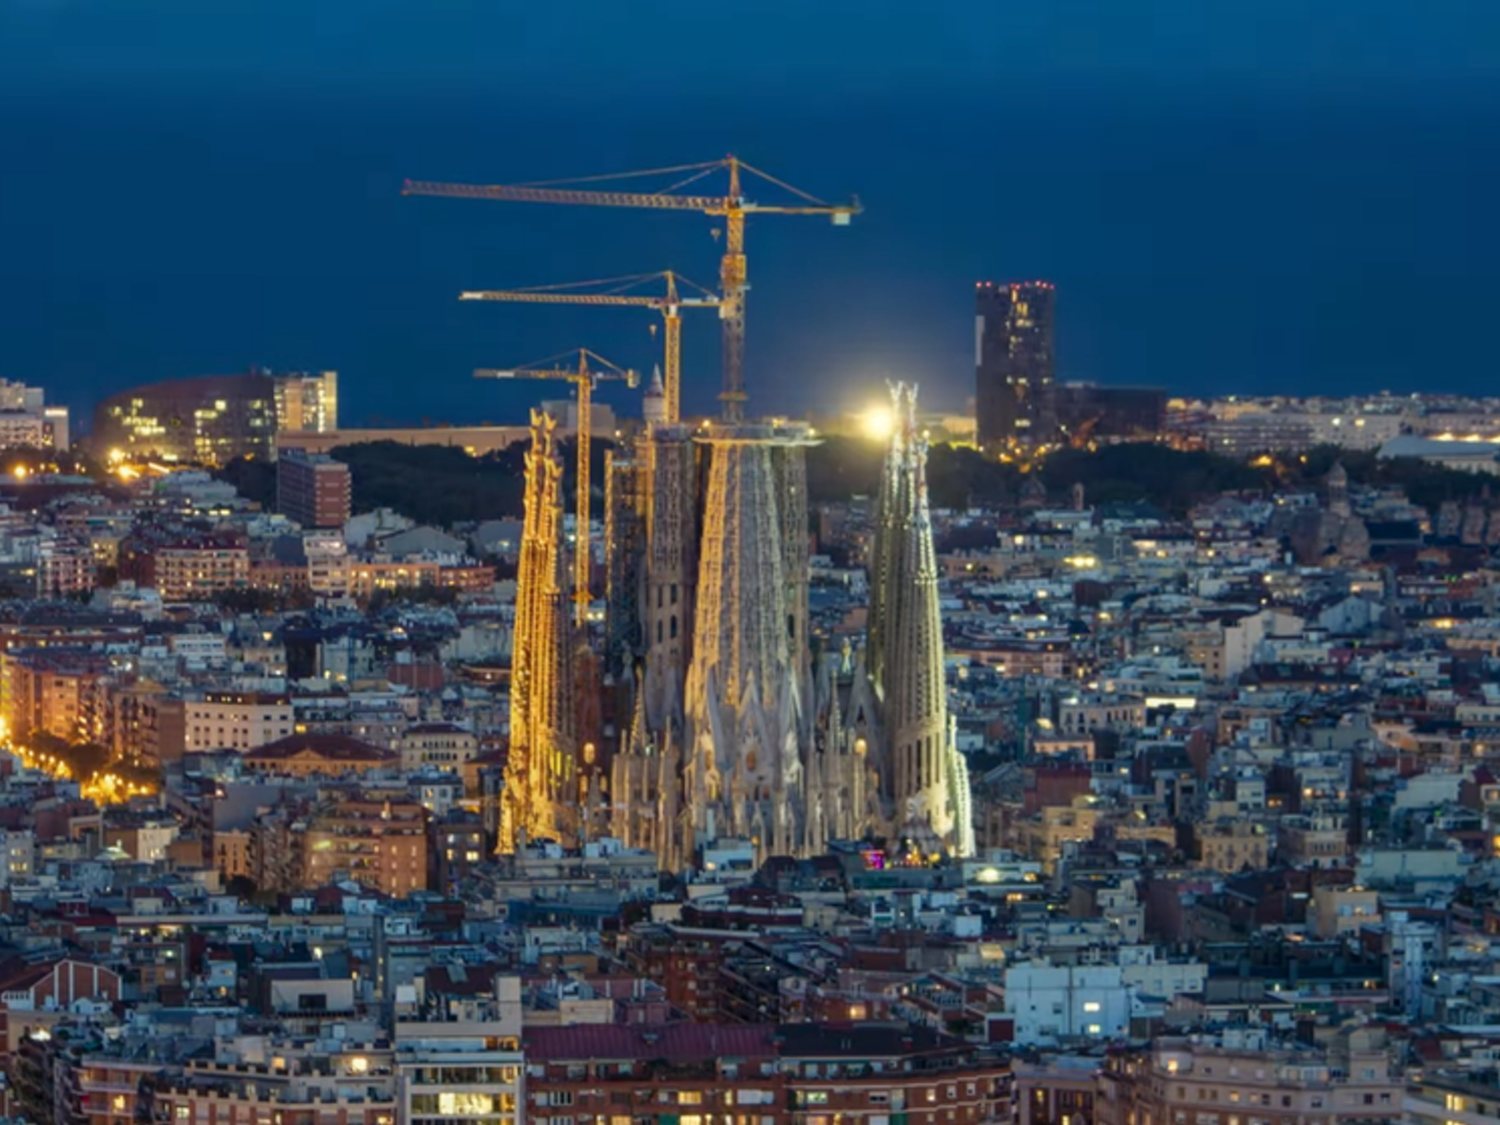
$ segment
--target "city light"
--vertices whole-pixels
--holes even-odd
[[[889,440],[894,428],[894,415],[889,405],[876,404],[869,407],[860,414],[861,432],[870,440],[881,442]]]

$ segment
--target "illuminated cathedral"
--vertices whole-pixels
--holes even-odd
[[[968,775],[948,714],[936,560],[925,476],[927,445],[917,430],[915,386],[892,387],[893,430],[883,466],[871,553],[871,607],[867,645],[814,654],[808,627],[809,547],[805,457],[813,432],[801,423],[651,424],[633,452],[610,458],[607,489],[605,670],[629,688],[630,719],[607,768],[579,735],[582,700],[596,701],[593,659],[568,617],[562,515],[562,472],[551,417],[535,413],[528,455],[511,688],[511,744],[501,808],[500,851],[543,838],[575,844],[605,832],[657,854],[665,871],[691,868],[702,845],[747,840],[758,857],[817,855],[834,839],[902,841],[925,854],[971,855],[973,838]]]
[[[925,478],[926,447],[915,426],[916,388],[899,385],[892,389],[895,424],[884,466],[871,561],[872,599],[869,641],[861,654],[847,644],[814,660],[807,628],[809,555],[804,455],[812,432],[800,424],[734,424],[694,434],[681,426],[655,426],[644,441],[644,478],[627,491],[644,501],[635,702],[610,778],[611,831],[628,845],[649,848],[669,871],[691,866],[698,847],[719,839],[747,839],[759,857],[819,854],[832,839],[903,838],[927,852],[967,855],[973,848],[968,776],[948,718],[936,565]]]

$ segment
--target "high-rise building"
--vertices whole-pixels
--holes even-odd
[[[277,462],[277,510],[305,529],[343,528],[351,517],[352,483],[349,466],[323,454],[308,454],[298,450],[285,450],[279,454]]]
[[[274,375],[277,427],[279,431],[302,433],[332,433],[338,430],[338,396],[336,371],[294,372]]]
[[[1053,398],[1055,371],[1054,342],[1054,286],[1048,281],[1001,283],[981,282],[976,288],[976,408],[978,441],[983,448],[998,447],[1012,443],[1037,444],[1052,440],[1056,426]]]

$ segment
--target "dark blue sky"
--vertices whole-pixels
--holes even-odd
[[[647,366],[656,352],[644,315],[455,304],[455,291],[673,268],[711,284],[717,256],[706,217],[400,199],[402,177],[518,181],[709,159],[731,150],[826,198],[859,193],[868,211],[845,231],[811,220],[751,220],[748,374],[756,406],[780,411],[861,402],[889,375],[920,378],[928,401],[959,406],[971,391],[973,280],[1040,275],[1058,282],[1060,374],[1106,382],[1153,382],[1191,391],[1492,390],[1494,309],[1500,306],[1500,4],[1374,0],[1124,0],[684,3],[331,0],[0,0],[0,375],[32,381],[78,407],[131,382],[262,365],[340,369],[346,419],[516,420],[540,387],[472,383],[471,367],[526,361],[583,342],[628,365]],[[688,408],[708,408],[718,381],[716,323],[688,323]]]

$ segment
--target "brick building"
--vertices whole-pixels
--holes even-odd
[[[342,528],[351,516],[352,480],[349,466],[324,454],[311,454],[301,450],[282,450],[277,459],[277,510],[305,529],[326,528]]]

